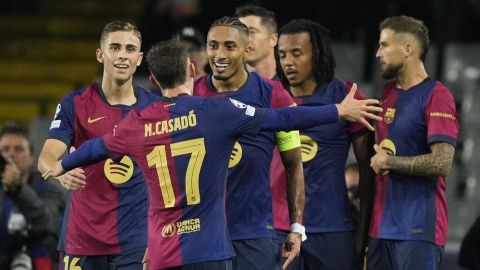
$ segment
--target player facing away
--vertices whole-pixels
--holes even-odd
[[[287,196],[287,186],[292,187],[302,186],[304,182],[303,169],[301,160],[300,139],[298,131],[287,132],[276,132],[277,145],[279,142],[289,141],[288,145],[280,143],[280,153],[278,147],[279,146],[275,146],[270,167],[270,182],[274,228],[280,244],[280,251],[291,230],[291,223],[296,223],[303,224],[302,216],[294,214],[295,207],[288,207],[289,204],[287,199],[293,200],[295,196]],[[275,13],[265,8],[253,5],[245,5],[236,9],[235,14],[238,19],[248,27],[249,33],[249,46],[251,51],[246,60],[247,70],[251,72],[255,72],[264,77],[277,81],[279,80],[276,67],[275,54],[275,47],[278,41],[277,24]],[[291,263],[289,269],[293,269],[298,262],[296,260]],[[299,190],[299,187],[294,189],[300,192],[305,192]],[[289,205],[295,205],[293,201]],[[291,214],[288,209],[292,210]]]
[[[446,184],[446,176],[451,168],[459,126],[453,97],[448,89],[440,82],[428,76],[424,64],[429,44],[428,30],[422,21],[406,16],[386,18],[380,25],[379,47],[376,56],[380,64],[382,77],[391,81],[384,86],[382,96],[383,120],[377,122],[377,144],[375,148],[376,154],[371,160],[371,165],[377,174],[375,199],[370,230],[371,241],[368,246],[367,259],[367,269],[440,269],[447,237],[447,211],[445,194]]]
[[[258,133],[259,129],[283,129],[287,130],[327,122],[335,122],[339,117],[361,121],[367,125],[365,118],[380,119],[371,112],[379,111],[374,100],[355,100],[351,94],[340,104],[314,108],[290,108],[279,111],[255,108],[232,99],[224,97],[207,98],[190,96],[195,75],[194,68],[188,57],[187,47],[177,40],[162,42],[151,49],[147,56],[147,61],[152,74],[152,82],[158,82],[164,96],[144,110],[132,110],[118,126],[110,133],[101,138],[94,139],[87,142],[43,175],[48,178],[69,169],[106,158],[110,155],[117,160],[128,153],[141,167],[147,181],[150,201],[149,214],[148,269],[181,269],[200,270],[231,269],[234,252],[228,234],[225,213],[225,191],[229,158],[237,137],[246,132]]]
[[[63,186],[74,192],[69,192],[59,243],[59,249],[63,254],[62,269],[73,269],[77,266],[83,269],[142,269],[142,260],[147,242],[147,214],[148,200],[146,186],[141,172],[134,159],[126,156],[116,162],[110,160],[102,161],[80,169],[74,169],[58,177]],[[100,47],[96,52],[97,59],[103,66],[103,76],[101,84],[94,83],[85,88],[74,91],[66,95],[59,104],[46,141],[40,154],[38,168],[43,173],[57,162],[70,146],[77,147],[86,140],[101,136],[111,131],[132,108],[143,109],[154,100],[154,96],[143,89],[133,86],[132,77],[143,56],[141,49],[141,35],[134,25],[127,22],[116,21],[106,24],[100,37]],[[80,189],[86,180],[89,184]]]
[[[288,134],[282,134],[278,136],[272,131],[262,131],[258,136],[244,135],[236,142],[229,165],[226,207],[228,228],[236,254],[234,261],[234,269],[240,270],[247,269],[280,269],[281,259],[278,240],[274,231],[269,169],[275,144],[279,141],[280,148],[284,147],[288,150],[292,149],[289,138],[296,138]],[[281,83],[265,79],[253,72],[249,73],[245,69],[245,62],[250,55],[248,27],[236,18],[224,17],[215,21],[211,26],[207,36],[207,54],[213,74],[198,79],[195,83],[194,96],[227,96],[249,105],[260,108],[283,108],[295,105]],[[286,265],[299,253],[302,228],[302,219],[304,195],[301,166],[298,153],[290,151],[284,151],[286,166],[291,168],[292,177],[290,177],[288,197],[290,203],[292,220],[297,222],[294,226],[294,232],[289,235],[288,245],[292,247]]]
[[[373,135],[362,125],[345,121],[321,125],[300,131],[302,146],[302,158],[304,167],[306,199],[304,217],[307,240],[302,244],[301,257],[305,269],[355,269],[357,265],[357,258],[355,250],[354,232],[355,228],[352,222],[345,180],[344,170],[350,146],[353,145],[355,156],[360,166],[360,185],[365,186],[374,182],[374,173],[369,166],[370,158],[373,154]],[[280,29],[278,50],[279,74],[284,85],[288,85],[290,93],[298,106],[317,106],[336,103],[344,98],[349,92],[352,84],[341,80],[334,76],[335,63],[332,48],[333,44],[327,29],[310,20],[299,19],[290,21]],[[363,217],[363,227],[360,228],[363,238],[359,237],[358,251],[363,250],[367,235],[368,218]],[[362,190],[362,205],[364,212],[369,212],[366,208],[368,193]],[[364,99],[363,93],[356,91],[356,98]]]

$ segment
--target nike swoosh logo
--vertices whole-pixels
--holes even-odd
[[[89,116],[87,120],[88,124],[91,124],[96,122],[106,117],[104,116],[102,117],[100,117],[92,119],[91,119]]]

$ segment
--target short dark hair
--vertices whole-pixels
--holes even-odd
[[[419,42],[422,50],[420,54],[420,60],[425,61],[427,54],[430,42],[429,37],[429,32],[423,21],[414,18],[409,16],[402,15],[400,16],[395,16],[384,19],[380,24],[379,29],[381,31],[386,28],[391,29],[397,33],[408,33],[413,35]]]
[[[4,137],[6,135],[16,135],[22,137],[23,137],[28,141],[30,153],[33,155],[34,149],[33,144],[29,137],[29,131],[27,127],[17,122],[11,121],[7,121],[3,126],[0,131],[0,139]]]
[[[333,54],[333,42],[329,34],[329,30],[328,30],[319,24],[310,20],[302,19],[294,19],[282,27],[279,32],[279,37],[282,35],[287,34],[308,33],[310,38],[312,49],[312,72],[318,87],[325,83],[329,82],[333,79],[335,66],[335,62]],[[289,85],[288,81],[283,72],[280,65],[277,65],[277,72],[283,84],[287,86]],[[280,61],[278,52],[278,48],[275,54],[277,64]]]
[[[214,21],[210,27],[210,29],[217,26],[224,26],[231,27],[236,29],[241,33],[245,35],[248,39],[249,34],[247,26],[241,22],[238,18],[234,17],[225,16],[223,17],[218,19]]]
[[[115,32],[120,31],[133,32],[139,40],[141,44],[142,40],[142,37],[140,32],[134,24],[124,21],[113,21],[111,22],[106,24],[101,34],[100,40],[100,44],[102,44],[107,38],[109,34]]]
[[[187,72],[187,63],[189,55],[188,52],[188,45],[178,39],[172,39],[170,40],[160,42],[152,47],[147,54],[147,62],[149,70],[163,89],[176,87],[186,82]]]
[[[267,27],[268,30],[273,33],[277,33],[277,23],[276,16],[274,12],[267,9],[266,8],[254,5],[249,4],[239,7],[237,7],[235,11],[235,16],[239,18],[242,17],[252,16],[256,16],[261,18],[261,22],[263,26]]]

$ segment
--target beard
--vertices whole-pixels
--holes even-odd
[[[399,71],[403,66],[402,64],[389,64],[391,65],[386,65],[386,66],[385,70],[382,70],[381,73],[382,78],[386,79],[387,80],[394,79],[392,78],[396,77]]]
[[[213,74],[213,78],[216,80],[225,81],[227,81],[230,77],[224,75],[218,74]]]

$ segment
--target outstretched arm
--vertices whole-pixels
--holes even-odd
[[[46,140],[39,156],[38,163],[38,170],[43,173],[52,168],[55,164],[63,156],[67,149],[67,145],[62,141],[55,139],[50,138]],[[59,175],[57,178],[63,187],[69,190],[73,191],[82,189],[85,185],[85,178],[84,171],[80,168],[76,168],[69,171],[62,175]]]
[[[47,170],[41,175],[46,179],[63,174],[67,170],[73,169],[77,167],[93,164],[105,159],[109,158],[109,153],[103,141],[103,138],[96,138],[87,141],[80,146],[77,150],[70,154],[66,156],[63,160],[56,162],[54,166],[48,170]]]
[[[370,119],[381,122],[382,118],[374,114],[383,110],[377,106],[380,102],[374,99],[358,100],[353,97],[356,91],[356,85],[355,83],[346,97],[340,104],[336,104],[314,107],[308,107],[300,106],[281,109],[263,109],[266,113],[266,118],[260,129],[265,130],[285,130],[304,129],[328,123],[333,123],[341,119],[347,120],[353,122],[359,122],[363,124],[371,130],[375,130],[367,120]]]

